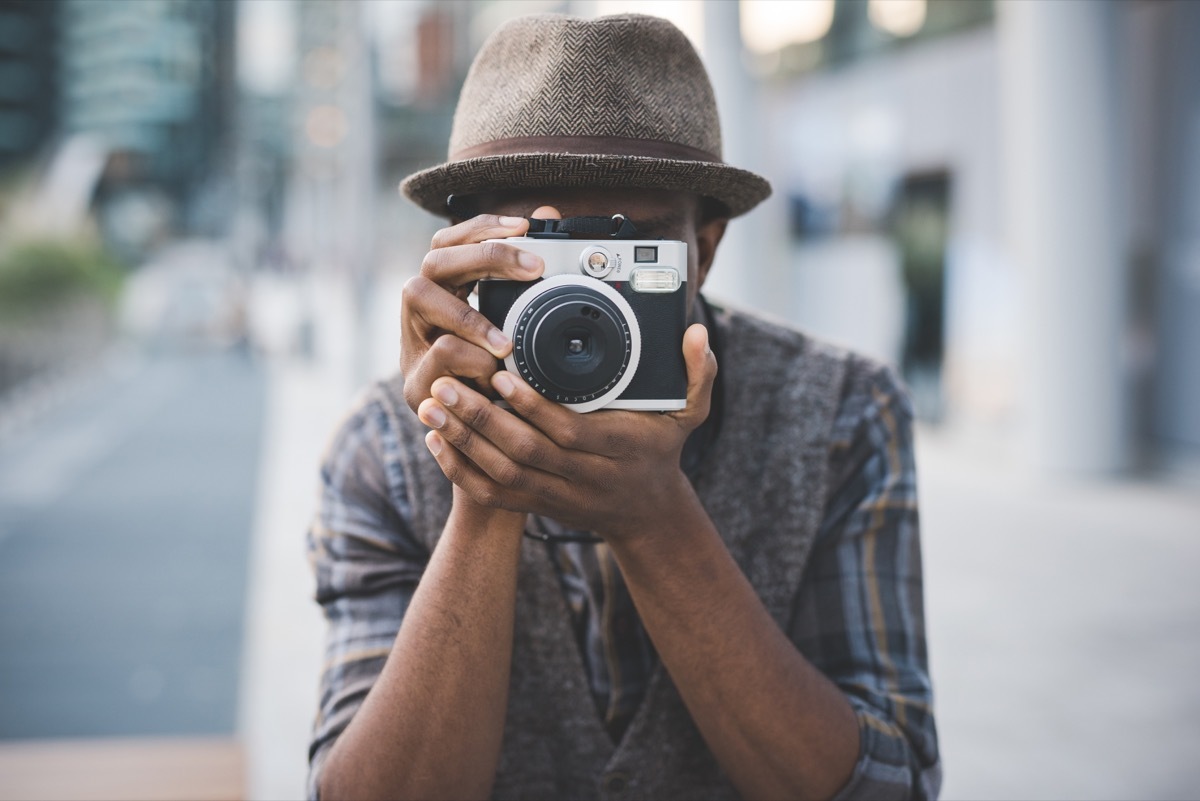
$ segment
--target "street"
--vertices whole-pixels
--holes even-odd
[[[313,489],[321,450],[360,382],[351,376],[352,306],[348,293],[321,285],[322,313],[315,360],[276,358],[269,367],[217,352],[130,359],[0,445],[0,700],[0,736],[7,739],[124,734],[236,735],[245,752],[247,798],[299,797],[304,791],[305,754],[323,656],[321,620],[304,556],[303,533],[316,501]],[[917,436],[930,653],[947,798],[1190,798],[1200,784],[1199,726],[1200,620],[1200,494],[1194,477],[1070,481],[1031,474],[999,443],[975,442],[945,430],[922,427]],[[389,313],[403,275],[380,287],[372,314],[376,373],[394,361],[395,315]]]
[[[1200,497],[1194,476],[1165,480],[1051,478],[1030,473],[995,448],[966,443],[934,428],[918,432],[918,461],[931,666],[945,776],[944,797],[952,799],[1192,799],[1200,787],[1200,684],[1200,581]]]
[[[0,739],[123,735],[232,734],[235,728],[247,574],[265,394],[265,371],[239,354],[191,349],[164,354],[127,356],[89,379],[78,394],[0,442],[0,652]]]

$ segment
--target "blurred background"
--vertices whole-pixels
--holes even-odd
[[[722,115],[727,161],[770,177],[772,200],[731,227],[706,290],[719,301],[756,310],[895,364],[916,399],[930,645],[948,798],[1194,798],[1200,787],[1200,173],[1200,3],[1166,0],[1043,2],[952,0],[337,2],[330,0],[0,0],[0,798],[290,798],[302,796],[324,633],[303,551],[322,447],[359,387],[397,365],[399,288],[416,270],[438,221],[408,205],[395,190],[402,176],[443,160],[457,90],[480,42],[506,18],[547,10],[589,15],[634,10],[672,18],[692,39],[709,67]]]

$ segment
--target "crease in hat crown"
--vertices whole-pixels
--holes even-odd
[[[712,87],[700,58],[684,34],[667,20],[635,14],[586,19],[552,13],[515,19],[500,27],[483,45],[466,76],[454,118],[446,163],[411,175],[401,184],[405,194],[424,208],[443,215],[446,196],[499,189],[562,186],[622,186],[690,191],[717,199],[735,216],[751,208],[771,193],[766,179],[723,163],[719,117]]]
[[[664,19],[643,15],[621,15],[589,20],[559,15],[539,15],[509,22],[489,39],[474,61],[463,86],[450,137],[450,158],[490,142],[522,137],[613,137],[678,144],[709,155],[709,160],[720,161],[722,146],[714,93],[699,56],[679,29]]]

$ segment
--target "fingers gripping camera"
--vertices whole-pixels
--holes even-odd
[[[685,408],[687,377],[681,346],[686,324],[687,245],[680,241],[548,239],[518,236],[502,241],[539,254],[547,264],[542,278],[535,281],[483,280],[478,284],[479,310],[512,340],[513,351],[505,360],[505,366],[545,397],[580,413],[606,408],[664,411]]]

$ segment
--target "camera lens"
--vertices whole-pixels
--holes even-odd
[[[628,369],[632,353],[632,341],[628,321],[616,304],[592,287],[572,284],[556,287],[536,297],[520,314],[515,330],[513,355],[518,369],[528,383],[548,398],[563,403],[580,403],[597,398],[614,387]]]

